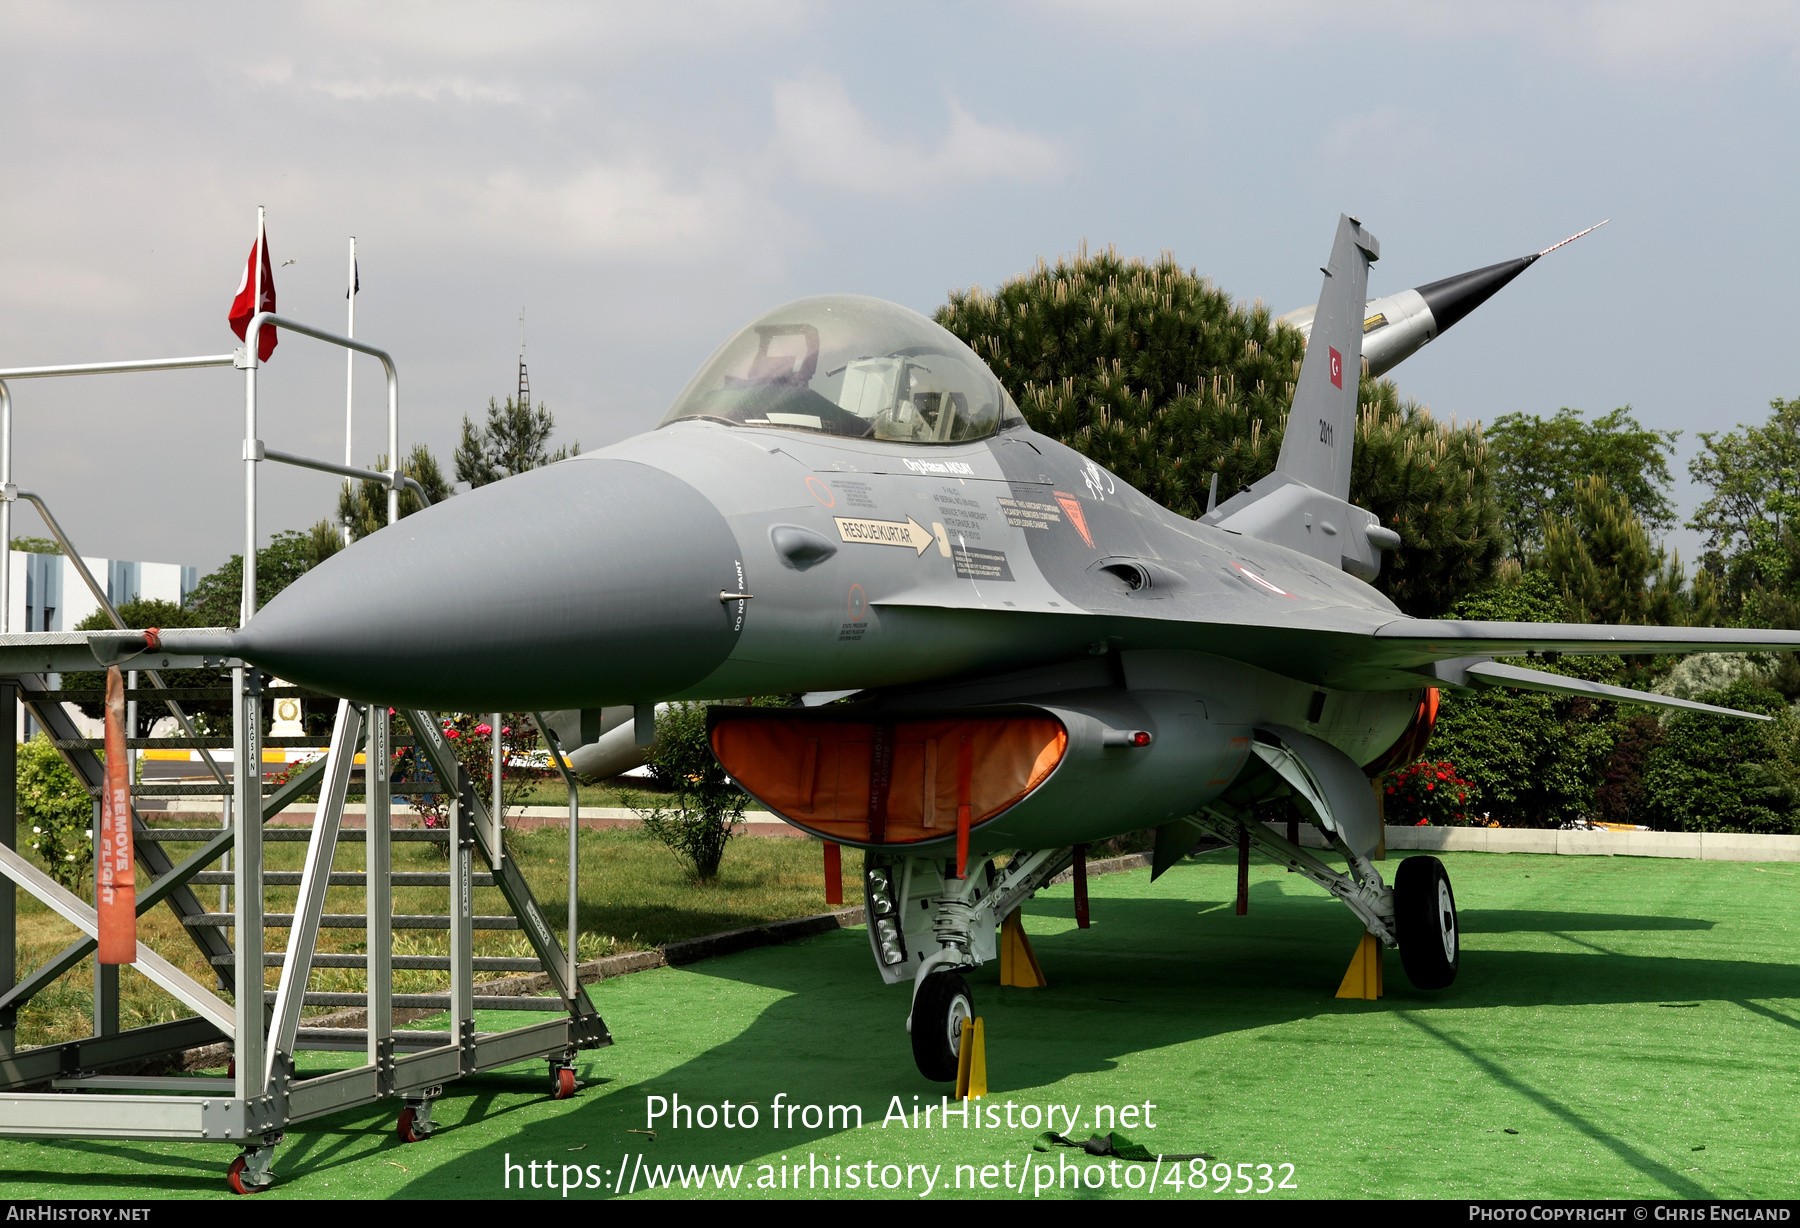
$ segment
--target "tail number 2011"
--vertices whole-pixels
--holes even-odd
[[[1332,424],[1324,420],[1320,420],[1319,425],[1319,441],[1329,446],[1333,446],[1333,435],[1334,433]]]

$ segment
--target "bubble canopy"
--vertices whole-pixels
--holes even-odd
[[[990,370],[966,344],[925,316],[895,304],[863,296],[829,295],[801,299],[757,318],[726,341],[698,371],[658,426],[686,420],[708,420],[746,428],[791,430],[847,437],[924,444],[949,444],[981,439],[1024,419]]]

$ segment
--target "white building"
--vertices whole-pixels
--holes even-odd
[[[8,551],[11,583],[7,625],[9,632],[57,632],[72,630],[101,607],[71,560],[64,556]],[[173,564],[115,560],[82,556],[82,560],[114,606],[136,599],[158,599],[181,605],[197,585],[198,568]],[[84,736],[100,736],[100,725],[71,708],[67,709]],[[29,737],[35,724],[23,715],[22,705],[15,726],[21,741]],[[53,675],[49,685],[59,685],[59,679]]]
[[[8,630],[37,632],[73,630],[100,607],[71,560],[63,556],[9,551],[11,578]],[[181,605],[197,585],[197,568],[175,564],[113,560],[82,557],[97,582],[104,585],[108,600],[114,605],[137,599],[158,599]]]

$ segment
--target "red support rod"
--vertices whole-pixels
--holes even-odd
[[[1075,909],[1078,928],[1085,929],[1090,927],[1090,919],[1087,877],[1087,844],[1076,844],[1074,850],[1073,880]]]
[[[958,753],[957,776],[957,878],[962,879],[967,877],[969,834],[971,822],[973,753],[973,738],[965,735],[961,740]]]
[[[835,842],[825,841],[823,845],[823,856],[826,902],[830,905],[842,907],[843,903],[843,892],[841,846]]]
[[[1247,827],[1240,825],[1238,848],[1238,863],[1236,915],[1241,916],[1248,915],[1249,876],[1250,836]]]

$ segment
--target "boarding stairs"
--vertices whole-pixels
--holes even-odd
[[[538,1057],[548,1061],[552,1096],[573,1093],[576,1052],[610,1044],[612,1038],[578,979],[572,949],[565,950],[505,847],[502,832],[430,713],[406,711],[412,738],[391,738],[387,707],[339,701],[329,751],[278,784],[263,780],[262,748],[315,747],[319,739],[241,737],[260,728],[263,703],[280,698],[323,698],[295,688],[271,687],[241,662],[216,659],[209,664],[232,669],[233,686],[180,689],[140,687],[126,693],[139,703],[231,702],[238,736],[200,737],[183,712],[174,736],[127,740],[128,749],[198,751],[214,778],[197,783],[142,782],[132,786],[134,847],[139,867],[138,913],[167,906],[217,978],[218,996],[164,961],[164,973],[188,982],[176,996],[200,1010],[191,1018],[122,1031],[118,1025],[118,968],[104,965],[96,971],[93,1037],[15,1052],[11,1040],[19,1009],[96,950],[90,932],[0,994],[0,1134],[183,1138],[238,1142],[245,1150],[230,1174],[234,1189],[263,1188],[280,1130],[306,1118],[391,1096],[404,1101],[397,1130],[409,1142],[431,1134],[431,1103],[457,1077]],[[14,694],[96,799],[104,780],[103,739],[82,736],[63,704],[103,699],[102,692],[52,688],[49,674],[20,673],[0,680],[0,726],[12,723]],[[109,1068],[156,1063],[219,1040],[231,1041],[232,1076],[224,1080],[109,1072]],[[217,797],[223,826],[149,826],[137,802],[174,797]],[[79,925],[93,907],[58,887],[11,849],[0,847],[0,869]],[[394,825],[391,795],[447,794],[448,827]],[[255,1045],[233,1036],[246,1013],[233,991],[268,968],[281,969],[277,988],[263,990]],[[550,995],[476,994],[477,974],[545,974]],[[390,861],[394,842],[428,842],[443,847],[444,871],[395,871]],[[366,1051],[367,1065],[306,1078],[294,1069],[299,1052]],[[395,930],[448,932],[447,955],[391,954]],[[475,931],[521,931],[532,955],[474,955]],[[500,1032],[476,1031],[476,1010],[534,1011],[556,1018]],[[307,988],[314,969],[361,969],[365,990],[326,993]],[[395,914],[395,888],[443,889],[443,912]],[[304,1009],[364,1007],[368,1023],[361,1028],[305,1026]],[[264,843],[305,842],[304,869],[270,872],[261,866]],[[395,993],[394,970],[448,972],[445,992]],[[412,747],[436,779],[394,783],[388,770],[394,751]],[[451,1028],[439,1032],[392,1027],[394,1010],[448,1011]],[[364,954],[319,953],[317,935],[325,929],[364,931]],[[272,824],[297,798],[319,797],[311,825]],[[360,888],[362,911],[326,912],[329,892]],[[508,912],[476,914],[473,889],[498,888]],[[363,845],[364,870],[333,869],[338,844]],[[299,888],[292,912],[268,911],[265,888]],[[345,803],[358,794],[365,800],[365,827],[343,825]],[[270,928],[288,931],[286,949],[266,951],[263,935]],[[170,1112],[171,1094],[186,1092],[197,1113]],[[0,727],[0,760],[11,760],[16,737]],[[219,909],[208,910],[197,892],[219,888]],[[0,923],[10,948],[13,931],[10,905]],[[215,762],[211,750],[233,749],[230,767]],[[352,781],[357,754],[366,761],[361,784]],[[0,776],[11,781],[17,768],[0,761]],[[152,972],[141,942],[139,971]],[[61,1096],[23,1090],[48,1084]]]

